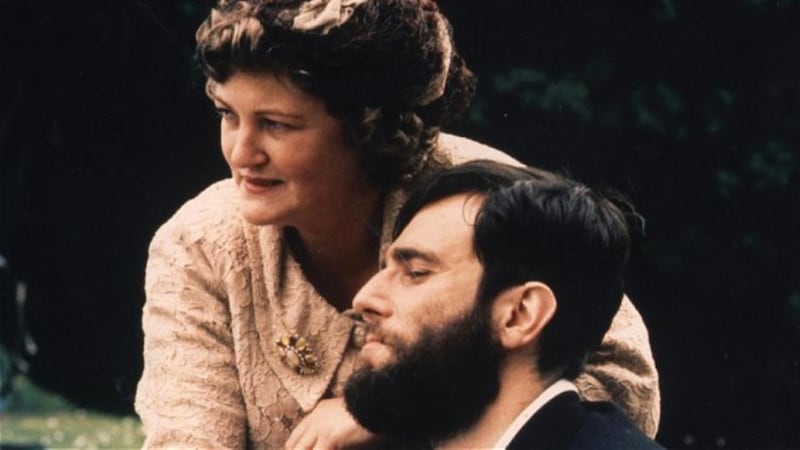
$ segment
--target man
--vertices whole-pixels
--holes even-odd
[[[616,406],[606,403],[581,402],[570,380],[578,375],[590,350],[600,343],[622,298],[622,268],[627,257],[629,238],[625,215],[616,205],[580,184],[546,172],[483,161],[465,164],[433,176],[414,192],[398,216],[392,245],[387,249],[384,268],[365,285],[354,300],[354,306],[367,324],[366,342],[360,354],[364,367],[351,377],[344,392],[349,412],[368,430],[416,446],[432,445],[438,448],[661,448],[637,429]]]

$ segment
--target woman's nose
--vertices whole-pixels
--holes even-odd
[[[241,167],[247,167],[264,165],[269,162],[269,157],[260,139],[257,131],[248,126],[241,126],[234,130],[229,131],[229,144],[229,162],[232,166]]]

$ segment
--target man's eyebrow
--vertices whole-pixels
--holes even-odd
[[[391,258],[397,262],[401,262],[413,260],[420,260],[429,263],[438,263],[439,260],[433,253],[410,247],[398,247],[391,250]]]

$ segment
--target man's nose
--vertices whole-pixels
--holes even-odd
[[[391,302],[386,291],[386,281],[385,270],[382,270],[373,276],[359,291],[355,296],[353,302],[353,307],[367,322],[371,322],[379,318],[385,318],[391,315]]]

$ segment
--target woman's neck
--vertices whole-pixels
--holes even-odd
[[[352,299],[360,288],[377,270],[381,233],[382,211],[382,197],[378,194],[369,196],[361,201],[354,201],[352,209],[336,217],[327,217],[319,221],[321,225],[310,229],[287,228],[286,232],[290,247],[308,279],[319,293],[330,303],[340,311],[350,308]]]

